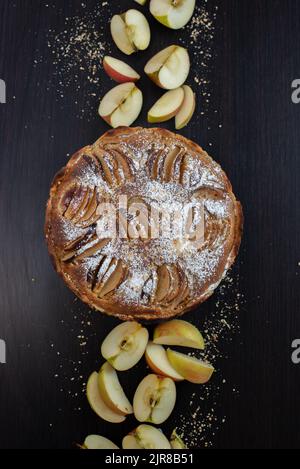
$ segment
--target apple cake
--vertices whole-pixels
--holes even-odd
[[[194,142],[163,129],[129,128],[123,127],[106,132],[96,143],[77,152],[56,176],[52,184],[46,212],[45,233],[50,254],[56,270],[75,294],[92,308],[124,320],[155,320],[175,317],[193,309],[211,296],[236,258],[241,240],[243,222],[242,207],[233,194],[231,184],[220,166]],[[185,207],[192,207],[195,200],[202,209],[198,218],[203,220],[202,240],[195,242],[195,230],[190,230],[193,236],[183,236],[173,219],[175,213],[186,212]],[[114,208],[114,215],[118,214],[115,231],[109,230],[104,222],[107,207]],[[197,226],[192,208],[189,228]],[[150,216],[150,207],[157,207],[158,217]],[[139,209],[134,212],[129,210],[136,203]],[[156,236],[148,236],[154,225]],[[120,199],[126,200],[127,206],[120,206]]]

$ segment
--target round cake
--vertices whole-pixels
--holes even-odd
[[[194,308],[211,296],[235,260],[240,246],[243,222],[242,207],[234,196],[230,182],[220,166],[192,141],[163,129],[119,128],[103,135],[94,145],[86,147],[76,153],[54,179],[47,207],[45,231],[49,251],[56,270],[74,293],[92,308],[124,320],[158,320],[178,316]]]

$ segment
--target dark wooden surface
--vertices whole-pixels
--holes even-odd
[[[291,363],[291,341],[300,337],[299,249],[300,229],[299,207],[300,133],[300,107],[291,103],[291,81],[300,76],[300,2],[296,0],[219,0],[208,4],[219,5],[217,44],[218,53],[213,62],[211,115],[182,131],[206,148],[213,143],[211,151],[227,172],[244,207],[246,222],[244,239],[237,268],[241,277],[241,288],[247,301],[240,315],[241,334],[236,336],[226,351],[229,358],[220,364],[229,386],[221,393],[219,405],[227,420],[213,440],[215,448],[300,448],[300,367]],[[62,30],[65,17],[80,11],[81,1],[0,0],[0,77],[7,82],[8,103],[0,106],[0,337],[6,340],[8,364],[0,366],[0,448],[67,448],[90,432],[104,433],[119,442],[122,435],[134,425],[132,420],[122,429],[96,421],[81,392],[82,383],[71,384],[83,351],[76,337],[80,328],[76,315],[89,315],[96,334],[89,339],[85,376],[99,363],[99,343],[115,322],[87,310],[64,286],[51,267],[43,238],[44,210],[51,178],[66,161],[66,155],[95,140],[107,127],[95,115],[90,122],[77,119],[73,93],[68,93],[63,104],[56,101],[56,88],[45,89],[53,68],[45,34],[49,29]],[[160,26],[153,21],[154,35],[150,53],[160,48],[163,40]],[[209,132],[207,120],[214,121],[213,108],[221,110],[222,129],[213,124]],[[187,317],[196,321],[200,315],[207,315],[214,304],[212,299],[199,311]],[[145,109],[158,92],[149,83]],[[42,66],[32,67],[38,50],[44,58]],[[98,1],[89,0],[86,9],[93,8]],[[170,32],[165,42],[169,43],[176,37]],[[77,98],[84,105],[85,96],[83,91]],[[235,385],[239,390],[239,395],[231,391]],[[142,117],[137,124],[146,125]],[[126,7],[134,3],[126,0]],[[105,81],[106,91],[110,82]]]

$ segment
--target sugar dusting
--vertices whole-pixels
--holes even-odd
[[[63,27],[58,30],[50,29],[47,32],[47,43],[53,67],[53,74],[49,79],[47,86],[47,90],[55,88],[57,100],[63,102],[68,94],[68,89],[75,98],[73,102],[78,109],[77,118],[89,121],[93,120],[96,114],[97,105],[101,91],[101,85],[103,73],[102,66],[102,62],[104,55],[110,54],[110,42],[108,42],[107,22],[104,21],[104,16],[110,14],[110,6],[108,2],[100,2],[93,10],[87,9],[86,3],[82,2],[80,13],[73,16],[65,17]],[[37,55],[37,59],[34,62],[34,68],[43,64],[45,58]],[[82,104],[81,95],[84,95],[84,105]],[[107,11],[103,16],[102,7]]]
[[[207,0],[197,3],[194,15],[192,19],[185,28],[188,33],[188,41],[184,40],[180,41],[188,48],[191,53],[193,62],[193,78],[194,84],[198,89],[200,91],[203,98],[202,104],[206,109],[209,104],[211,95],[210,80],[210,73],[215,54],[214,49],[215,27],[218,14],[218,5],[213,5]]]
[[[220,408],[220,397],[225,390],[235,396],[239,394],[238,387],[227,381],[219,367],[219,362],[228,358],[226,350],[229,344],[236,340],[240,332],[239,317],[244,305],[244,297],[240,290],[238,270],[234,267],[228,274],[214,296],[215,301],[201,328],[206,344],[205,352],[191,352],[191,356],[208,361],[215,366],[216,372],[210,382],[203,386],[191,387],[191,396],[187,393],[187,400],[184,413],[176,417],[177,429],[190,449],[205,448],[213,448],[216,436],[228,419],[224,410]]]

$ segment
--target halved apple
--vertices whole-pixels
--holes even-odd
[[[193,15],[195,7],[196,0],[151,0],[150,5],[150,11],[153,16],[162,24],[172,29],[179,29],[185,26],[189,22]]]
[[[187,447],[180,436],[177,433],[176,428],[171,435],[171,440],[170,442],[172,449],[180,450],[181,449],[187,449]]]
[[[123,439],[122,447],[126,450],[137,449],[166,449],[170,450],[171,446],[168,440],[164,434],[158,429],[152,426],[148,425],[141,425]]]
[[[198,329],[193,325],[186,321],[176,319],[171,321],[159,324],[155,329],[154,333],[153,344],[168,345],[189,347],[197,349],[204,350],[205,346],[204,340],[202,335]]]
[[[183,103],[178,113],[175,118],[175,124],[176,130],[179,130],[185,127],[189,123],[193,116],[196,108],[196,96],[195,94],[189,86],[185,85],[182,87],[185,95]]]
[[[139,80],[140,76],[134,69],[124,62],[118,59],[109,56],[105,56],[103,60],[103,65],[104,69],[109,76],[114,80],[119,83],[135,82]]]
[[[184,354],[168,349],[167,354],[169,360],[171,364],[179,374],[180,374],[188,381],[195,384],[204,384],[208,382],[212,376],[214,369],[210,364]]]
[[[165,349],[160,345],[149,342],[146,349],[145,357],[147,362],[149,366],[155,373],[172,379],[175,381],[181,381],[185,379],[179,374],[176,371],[171,365],[168,359]]]
[[[90,405],[94,412],[102,419],[111,423],[121,423],[125,420],[125,416],[117,413],[111,410],[105,403],[100,393],[98,383],[98,372],[93,372],[90,377],[87,384],[87,397]]]
[[[125,371],[130,369],[138,363],[142,357],[145,351],[149,337],[148,331],[136,322],[124,322],[113,329],[104,341],[101,348],[102,355],[117,371]]]
[[[128,415],[133,413],[133,409],[121,386],[116,372],[114,368],[107,362],[101,367],[98,377],[99,390],[105,404],[115,412],[124,415]]]
[[[136,87],[134,83],[124,83],[117,86],[108,92],[101,101],[99,108],[99,115],[110,125],[114,128],[121,126],[130,126],[138,117],[141,111],[143,103],[143,96],[141,91]]]
[[[111,31],[112,37],[117,47],[125,54],[130,55],[139,50],[144,50],[148,48],[151,38],[151,33],[149,24],[145,16],[140,11],[133,9],[129,9],[126,13],[119,15],[114,15],[111,22]]]
[[[148,113],[148,123],[157,123],[164,122],[170,119],[176,115],[182,104],[184,99],[184,92],[182,88],[177,88],[179,89],[172,90],[165,93],[153,106]]]
[[[151,374],[144,378],[138,387],[135,394],[133,404],[135,418],[140,422],[147,422],[155,424],[160,424],[166,421],[170,416],[175,406],[176,400],[176,387],[172,379],[163,377],[158,375]]]
[[[117,446],[111,441],[104,437],[96,435],[89,435],[85,440],[83,445],[82,446],[83,449],[96,450],[117,450],[120,448]]]
[[[163,50],[158,53],[151,59],[147,63],[144,70],[151,80],[161,88],[169,90],[175,89],[183,85],[189,75],[190,67],[190,60],[189,55],[186,49],[177,45],[172,45]]]

